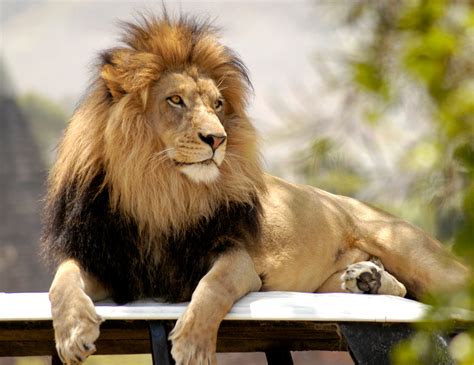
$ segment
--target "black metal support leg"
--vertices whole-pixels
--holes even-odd
[[[391,364],[391,350],[397,343],[414,335],[415,330],[406,324],[392,324],[388,325],[376,323],[346,323],[340,325],[341,331],[345,338],[349,348],[349,351],[356,365],[387,365]],[[454,361],[449,355],[447,343],[442,336],[434,334],[433,339],[435,342],[437,351],[433,356],[433,363],[441,365],[454,365]]]
[[[291,354],[289,351],[281,351],[275,350],[273,351],[266,351],[265,353],[268,365],[293,365],[293,362]]]
[[[174,365],[175,363],[172,357],[170,352],[171,348],[167,338],[168,337],[164,323],[159,321],[150,321],[149,324],[150,340],[152,357],[153,361],[153,365]]]

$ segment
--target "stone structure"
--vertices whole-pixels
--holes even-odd
[[[41,160],[40,155],[27,121],[22,114],[10,91],[5,89],[5,83],[0,91],[0,292],[46,291],[50,281],[50,276],[44,265],[40,261],[38,253],[38,244],[41,228],[40,210],[42,196],[44,192],[45,168]],[[6,81],[4,76],[1,81]]]

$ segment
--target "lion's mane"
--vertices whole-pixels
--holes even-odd
[[[116,301],[124,302],[145,296],[161,296],[173,301],[188,299],[200,278],[206,273],[216,256],[226,250],[258,241],[261,209],[258,197],[265,189],[258,154],[256,133],[245,113],[246,102],[251,86],[245,66],[231,50],[219,43],[215,30],[209,23],[183,17],[175,21],[165,14],[162,18],[146,17],[138,24],[124,23],[123,46],[104,52],[100,58],[97,77],[71,119],[59,148],[57,160],[50,173],[48,194],[45,207],[42,245],[45,256],[55,264],[69,258],[78,260],[83,268],[97,277],[111,292]],[[217,181],[207,184],[193,183],[158,152],[165,148],[149,123],[149,106],[153,101],[149,89],[165,71],[179,72],[191,68],[214,80],[226,101],[224,126],[228,137],[226,156]]]

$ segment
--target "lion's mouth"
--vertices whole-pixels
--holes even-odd
[[[173,159],[173,163],[174,162],[176,166],[182,166],[201,165],[208,165],[215,164],[217,165],[215,161],[211,158],[203,160],[192,162],[184,162]]]

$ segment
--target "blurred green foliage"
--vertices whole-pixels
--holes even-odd
[[[338,83],[351,91],[351,98],[357,105],[351,108],[372,129],[387,128],[389,119],[410,99],[416,102],[412,123],[422,120],[428,126],[401,156],[396,167],[401,175],[412,176],[405,199],[409,202],[403,212],[394,211],[417,224],[421,222],[446,243],[453,245],[453,249],[473,268],[474,261],[474,1],[462,0],[365,0],[345,3],[343,25],[353,29],[354,35],[363,23],[365,32],[369,30],[358,43],[357,49],[343,56],[341,64],[347,72],[341,72]],[[312,144],[300,170],[308,182],[336,192],[357,196],[365,184],[360,172],[354,169],[352,164],[330,164],[332,153],[339,147],[326,135]],[[474,310],[474,283],[471,287],[455,295],[427,298],[435,307],[430,318],[441,320],[439,326],[423,325],[413,339],[402,344],[393,355],[396,364],[430,364],[436,351],[431,334],[438,330],[451,331],[453,324],[445,318],[442,307],[459,306]],[[459,364],[474,364],[474,330],[457,336],[450,345],[451,354]],[[393,211],[382,195],[375,197],[379,204]],[[337,178],[349,181],[347,190],[341,189]],[[416,217],[406,210],[416,206]],[[432,216],[431,224],[425,219]]]
[[[371,99],[373,110],[384,110],[389,105],[397,105],[400,96],[395,89],[394,79],[404,77],[414,89],[425,94],[425,101],[433,133],[418,141],[406,154],[405,161],[411,161],[405,168],[426,169],[420,179],[428,179],[428,175],[442,175],[442,186],[434,204],[438,212],[438,226],[443,227],[443,209],[448,208],[451,216],[453,205],[462,217],[452,238],[456,248],[470,263],[474,263],[474,182],[472,178],[474,171],[474,9],[473,2],[465,1],[422,0],[388,1],[357,1],[357,17],[351,17],[349,21],[354,22],[368,12],[374,23],[374,35],[359,54],[356,62],[351,62],[353,81],[359,88],[360,92],[377,94],[379,98]],[[371,123],[375,122],[373,113],[366,119]]]
[[[310,145],[307,151],[303,154],[302,158],[304,162],[300,167],[300,171],[307,177],[306,182],[309,184],[314,185],[326,190],[330,190],[337,194],[346,195],[350,195],[359,190],[366,184],[366,180],[354,169],[349,156],[328,137],[323,137],[314,140]],[[317,169],[318,175],[312,172]],[[340,184],[341,180],[345,183]]]

